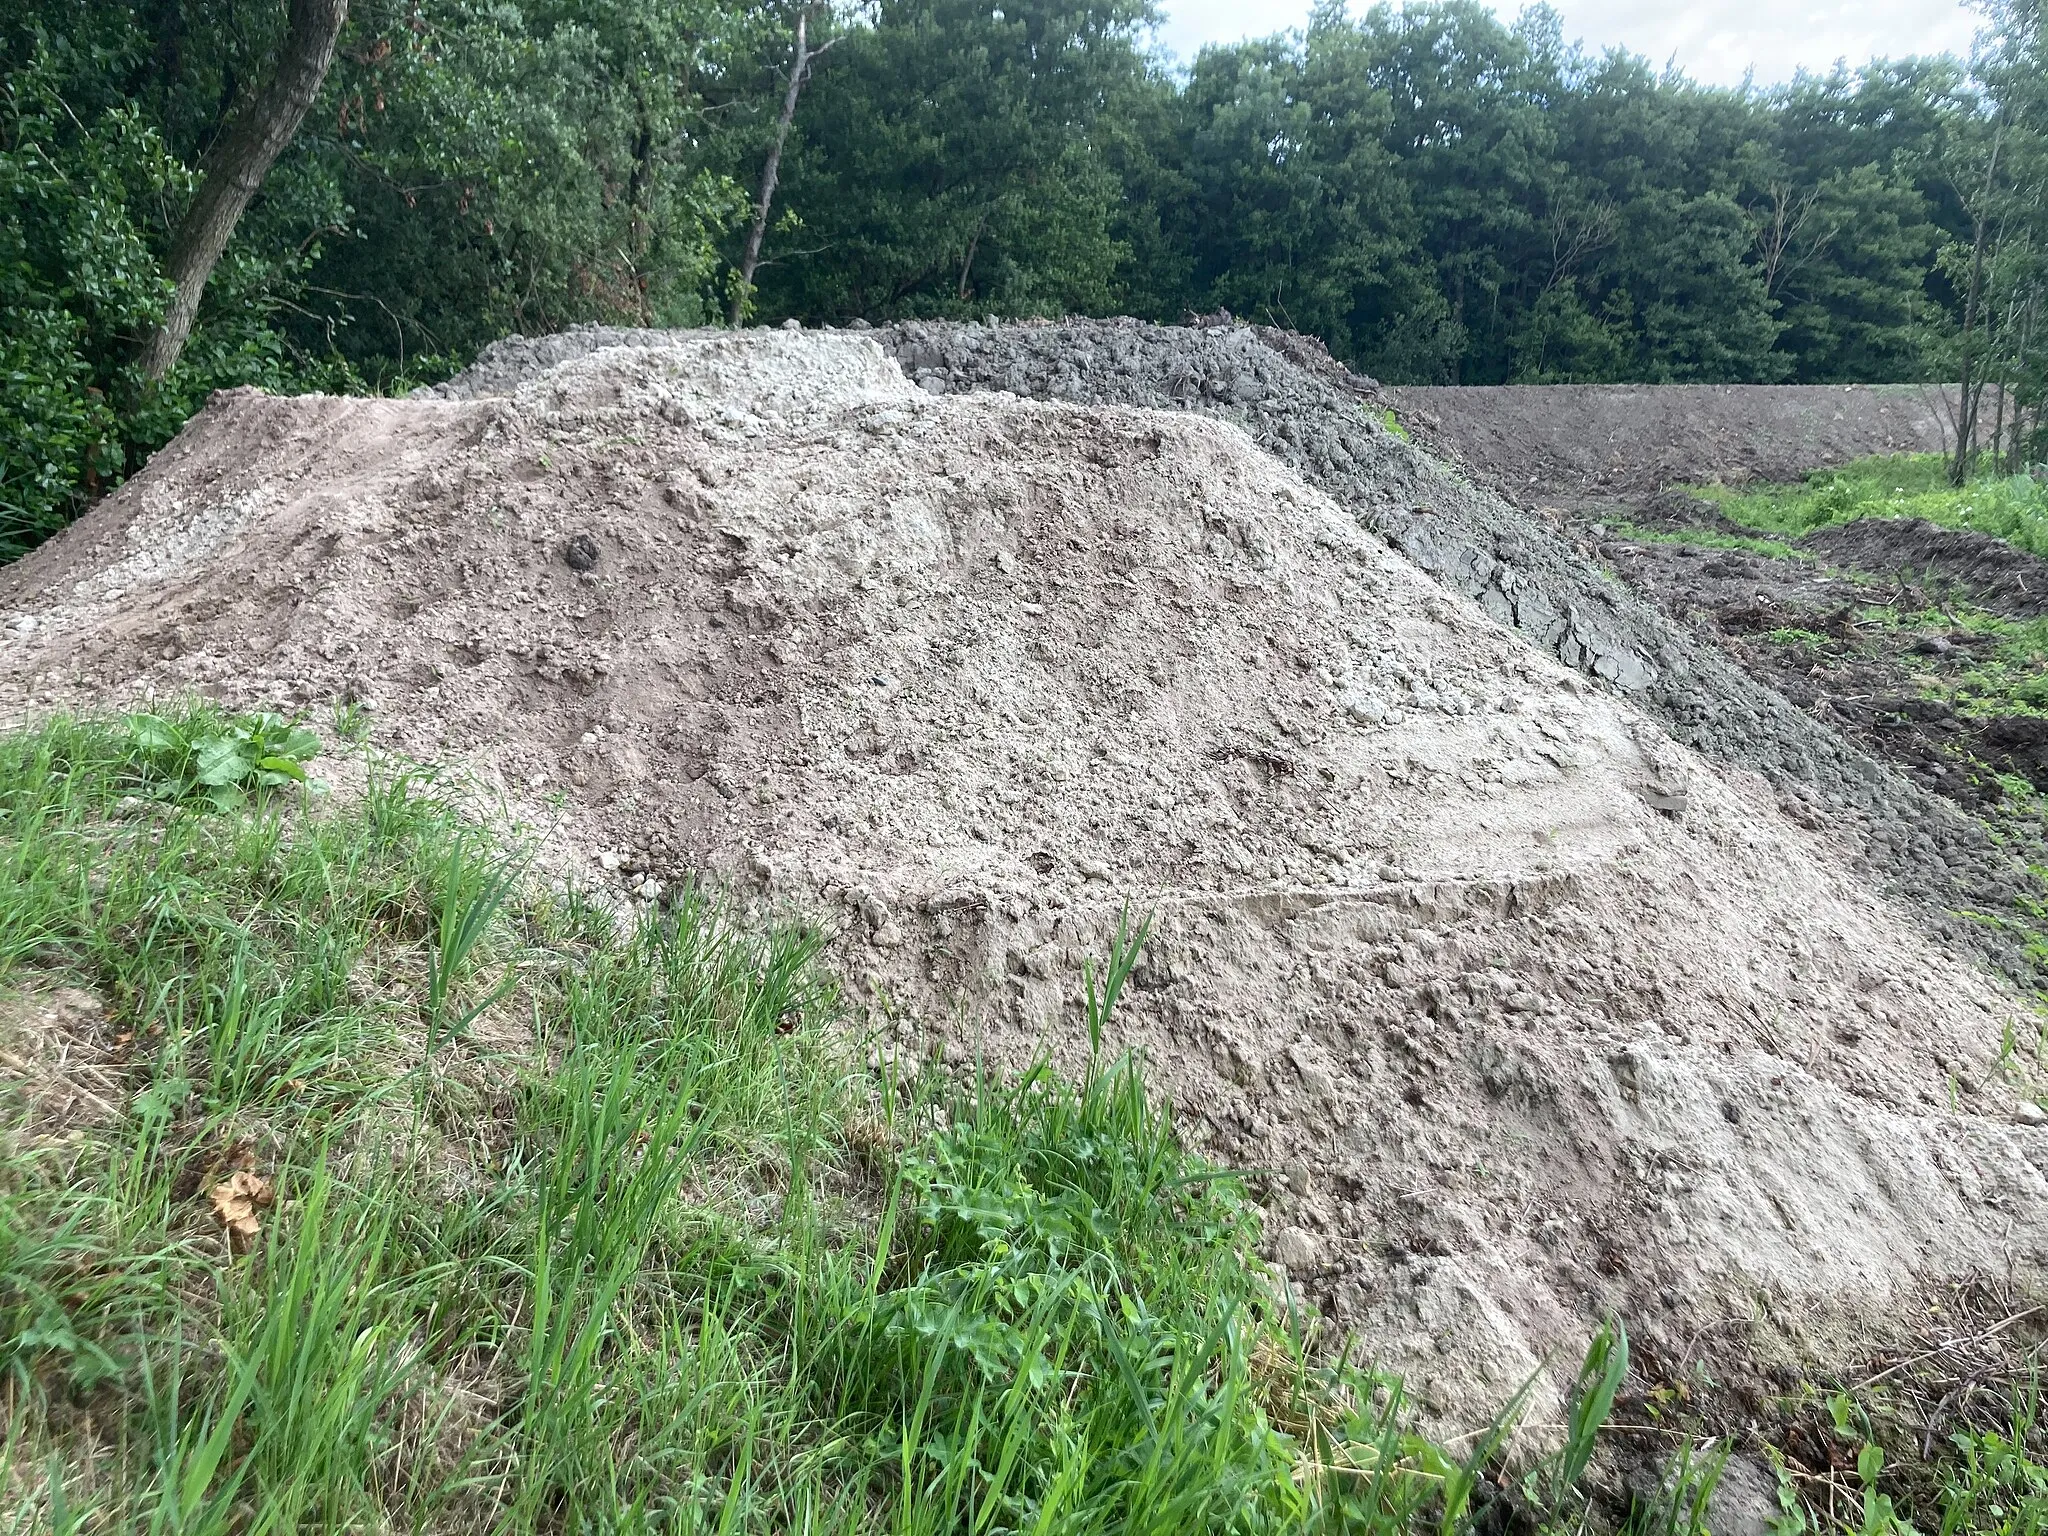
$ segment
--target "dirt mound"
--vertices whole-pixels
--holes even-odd
[[[1653,491],[1680,482],[1797,481],[1816,469],[1878,454],[1946,451],[1953,413],[1941,389],[1929,386],[1626,385],[1400,387],[1391,391],[1396,408],[1456,447],[1467,462],[1512,494],[1587,495]]]
[[[1922,519],[1865,518],[1819,530],[1803,538],[1801,546],[1831,560],[1932,590],[1957,589],[1987,609],[2018,619],[2048,615],[2048,562],[1993,536],[1968,530],[1944,528]]]
[[[1252,327],[1182,329],[1115,321],[988,327],[916,323],[877,334],[927,391],[1001,389],[1033,397],[1178,408],[1228,419],[1418,566],[1576,668],[1627,691],[1679,740],[1722,764],[1763,774],[1800,819],[1835,830],[1859,850],[1867,873],[1891,891],[1921,905],[1924,921],[1951,943],[1976,948],[2016,975],[2034,964],[2010,930],[1956,914],[2011,911],[2023,893],[2042,894],[2037,881],[1970,816],[1892,774],[1829,727],[1802,712],[1601,569],[1561,525],[1517,508],[1385,429],[1379,409],[1324,369],[1301,367]]]
[[[1713,1318],[1869,1315],[1912,1280],[2043,1261],[2048,1132],[2018,1124],[1994,1045],[2025,1004],[1870,893],[1750,775],[1723,776],[1640,712],[1437,584],[1229,423],[1189,414],[918,392],[868,339],[750,332],[574,357],[502,400],[390,401],[224,394],[117,496],[1,578],[0,699],[11,708],[199,688],[253,704],[372,698],[382,741],[423,758],[463,757],[593,873],[642,892],[702,872],[833,921],[843,960],[905,1039],[947,1058],[1081,1047],[1076,985],[1127,901],[1159,922],[1113,1044],[1141,1047],[1196,1138],[1265,1176],[1274,1254],[1311,1298],[1417,1379],[1441,1414],[1474,1419],[1608,1307],[1677,1359]]]
[[[1763,774],[1802,821],[1829,827],[1859,849],[1869,875],[1921,908],[1923,921],[1949,942],[1975,948],[2015,975],[2032,971],[2034,956],[2012,930],[1958,914],[2011,911],[2024,894],[2044,895],[2031,873],[1966,813],[1889,772],[1827,725],[1804,713],[1603,570],[1558,526],[1507,502],[1387,428],[1380,387],[1347,372],[1313,344],[1267,328],[1238,325],[1163,327],[1122,320],[986,326],[919,321],[872,332],[926,393],[990,391],[1071,403],[1132,405],[1190,412],[1229,420],[1420,568],[1574,668],[1629,692],[1680,741],[1722,763]],[[539,339],[510,338],[489,348],[472,369],[430,393],[450,400],[508,393],[564,359],[678,333],[587,329]]]

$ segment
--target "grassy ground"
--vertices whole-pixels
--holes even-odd
[[[1406,1432],[1398,1384],[1318,1362],[1254,1254],[1257,1215],[1237,1180],[1187,1154],[1130,1062],[1100,1063],[1076,1084],[1041,1069],[966,1082],[862,1072],[813,933],[754,929],[697,895],[627,927],[574,897],[532,898],[514,863],[457,819],[426,777],[371,768],[365,794],[307,798],[293,784],[313,739],[280,724],[200,716],[112,725],[61,721],[0,741],[0,1530],[332,1531],[1393,1531],[1465,1521],[1490,1439],[1455,1460]],[[1582,1511],[1577,1468],[1550,1460],[1528,1474],[1546,1509]],[[1135,956],[1135,935],[1091,980],[1099,1017]]]
[[[1687,488],[1711,502],[1732,522],[1777,537],[1753,540],[1693,530],[1662,534],[1626,529],[1626,536],[1744,548],[1760,554],[1787,556],[1800,552],[1781,540],[1866,517],[1910,518],[1991,535],[2037,555],[2048,555],[2048,487],[2027,476],[1979,476],[1960,488],[1949,485],[1944,456],[1924,454],[1871,458],[1813,475],[1798,485],[1739,488],[1715,485]],[[1968,666],[1937,665],[1932,651],[1905,659],[1926,676],[1928,687],[1967,714],[2048,713],[2048,620],[2014,620],[1965,605],[1908,613],[1891,604],[1873,603],[1858,610],[1857,621],[1881,647],[1902,637],[1910,641],[1948,638],[1968,651]],[[1824,643],[1824,637],[1784,631],[1785,643]]]
[[[1793,538],[1821,527],[1870,516],[1920,518],[1943,527],[1967,529],[1996,536],[2036,555],[2048,555],[2048,487],[2024,475],[2008,477],[1979,476],[1960,488],[1949,486],[1945,461],[1941,455],[1921,454],[1867,459],[1815,474],[1799,485],[1750,487],[1702,486],[1687,489],[1715,503],[1727,518],[1765,534]]]
[[[1563,1533],[1623,1526],[1635,1536],[1698,1536],[1718,1463],[1710,1446],[1682,1455],[1684,1474],[1632,1502],[1618,1492],[1604,1430],[1631,1368],[1619,1329],[1596,1336],[1551,1454],[1502,1471],[1503,1422],[1451,1452],[1411,1432],[1398,1382],[1351,1368],[1306,1333],[1255,1254],[1258,1214],[1235,1177],[1186,1153],[1131,1061],[1098,1062],[1083,1076],[867,1072],[812,932],[754,927],[700,894],[625,924],[573,896],[539,896],[514,859],[456,816],[429,777],[363,762],[364,792],[310,797],[296,786],[314,738],[281,722],[196,715],[115,723],[61,721],[0,737],[0,1531],[1306,1532]],[[2048,1520],[2030,1396],[2005,1439],[1979,1432],[1927,1487],[1926,1508],[1950,1532],[2039,1532]],[[1824,1512],[1789,1474],[1784,1535],[1897,1528]],[[1131,933],[1087,980],[1091,1022],[1102,1025],[1143,938]]]

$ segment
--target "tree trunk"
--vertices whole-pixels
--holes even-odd
[[[812,62],[840,39],[835,38],[816,51],[807,50],[808,8],[797,12],[794,56],[778,121],[764,167],[730,311],[730,324],[736,328],[742,323],[751,294],[774,195],[779,177],[779,164],[791,128],[805,75]]]
[[[2012,388],[2014,393],[2011,436],[2003,467],[2006,473],[2021,473],[2025,468],[2023,453],[2025,442],[2023,431],[2025,416],[2024,395],[2018,392],[2023,388],[2030,348],[2037,301],[2031,296],[2023,313],[2019,342],[2011,370]]]
[[[189,336],[204,289],[239,220],[279,154],[290,144],[320,89],[347,16],[348,0],[290,0],[288,26],[275,74],[202,160],[200,186],[173,239],[166,269],[175,289],[165,315],[147,342],[141,363],[151,381],[161,380],[176,363]]]
[[[1961,344],[1959,415],[1955,458],[1950,467],[1949,479],[1952,485],[1960,488],[1966,481],[1973,453],[1977,421],[1977,400],[1973,390],[1971,342],[1980,297],[1989,225],[1989,204],[1993,191],[2004,126],[2002,120],[1995,132],[1988,163],[1983,199],[1975,220],[1971,274],[1967,292]]]
[[[2005,409],[2008,390],[2003,371],[1994,386],[1989,374],[1993,361],[1987,358],[1985,386],[1997,388],[1990,446],[1993,474],[2001,473],[2003,466],[2003,440]],[[2001,338],[2010,325],[2010,310],[2006,323],[2000,327]]]

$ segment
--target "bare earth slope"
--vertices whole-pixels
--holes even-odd
[[[1915,1283],[1987,1268],[2037,1274],[2048,1245],[2048,1132],[2018,1124],[1992,1052],[2025,1001],[1858,881],[1828,838],[1790,821],[1762,779],[1697,757],[1647,714],[1430,578],[1229,422],[1192,414],[920,392],[870,339],[752,332],[590,352],[493,399],[386,401],[222,395],[145,472],[62,537],[0,576],[0,704],[9,710],[195,688],[247,703],[372,698],[381,742],[411,755],[463,758],[538,819],[561,817],[560,850],[636,885],[703,872],[832,922],[844,961],[909,1038],[949,1056],[1081,1050],[1075,988],[1126,900],[1160,925],[1113,1044],[1143,1048],[1197,1140],[1270,1179],[1274,1253],[1310,1297],[1414,1376],[1441,1415],[1473,1421],[1609,1307],[1672,1352],[1727,1315],[1860,1326]]]
[[[911,322],[877,333],[921,387],[937,392],[996,388],[1039,398],[1155,406],[1216,416],[1243,426],[1256,442],[1448,588],[1466,595],[1569,665],[1629,693],[1677,738],[1718,763],[1764,775],[1794,817],[1831,830],[1855,848],[1870,878],[1920,907],[1923,920],[1949,943],[1975,948],[2015,975],[2034,963],[2012,930],[1964,914],[2012,912],[2021,893],[2048,896],[2027,869],[1968,816],[1893,775],[1602,570],[1564,531],[1477,485],[1384,427],[1378,388],[1354,377],[1304,339],[1256,327],[1177,328],[1116,320],[994,327]],[[508,364],[524,342],[503,343]]]
[[[1403,387],[1389,391],[1399,412],[1416,416],[1477,468],[1514,493],[1525,489],[1553,497],[1654,491],[1679,482],[1797,481],[1813,470],[1874,455],[1946,451],[1952,439],[1953,401],[1934,386],[1662,385],[1598,385]]]

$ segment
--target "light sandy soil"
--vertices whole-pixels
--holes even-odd
[[[1306,1295],[1412,1378],[1445,1421],[1475,1422],[1610,1308],[1676,1358],[1729,1316],[1853,1331],[1916,1283],[1985,1269],[2037,1275],[2048,1245],[2048,1131],[2018,1122],[2019,1090],[1994,1061],[2006,1029],[2033,1040],[2030,1005],[1859,884],[1836,845],[1788,820],[1763,781],[1707,764],[1641,712],[1429,578],[1224,420],[917,391],[869,339],[752,332],[593,352],[495,399],[388,401],[222,395],[140,476],[68,533],[0,577],[0,707],[10,713],[200,690],[243,705],[368,700],[382,747],[462,763],[551,835],[550,856],[625,894],[701,874],[832,925],[838,957],[895,1044],[946,1059],[1086,1051],[1077,1013],[1082,957],[1101,953],[1125,903],[1158,923],[1112,1045],[1142,1049],[1195,1140],[1264,1176],[1273,1253]],[[581,573],[565,557],[584,538],[597,560]]]

